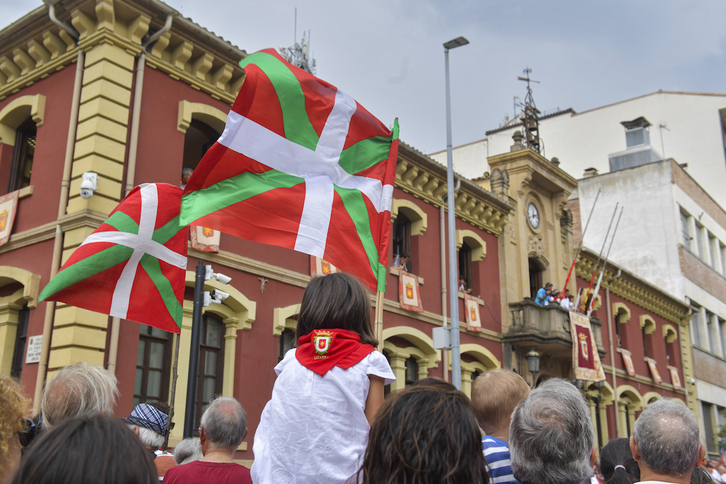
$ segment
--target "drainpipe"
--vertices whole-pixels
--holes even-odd
[[[444,196],[444,200],[439,210],[440,228],[440,254],[441,276],[441,293],[442,315],[442,327],[447,328],[447,292],[446,283],[447,279],[446,262],[446,237],[445,210],[446,196]],[[449,380],[448,367],[448,353],[446,349],[442,349],[442,357],[444,369],[443,374],[443,378],[447,383]]]
[[[142,43],[142,49],[137,60],[136,76],[131,126],[131,132],[129,144],[129,154],[126,177],[125,196],[133,189],[135,185],[134,181],[138,146],[139,122],[143,87],[145,63],[145,56],[147,47],[158,39],[164,34],[170,30],[172,23],[172,16],[170,13],[166,19],[165,25]],[[113,316],[111,327],[111,337],[109,345],[108,366],[108,370],[115,375],[118,353],[118,347],[120,328],[120,318]]]
[[[609,291],[609,287],[611,283],[622,275],[622,270],[618,268],[618,273],[613,278],[609,280],[605,289],[606,295],[606,308],[608,323],[609,345],[610,349],[613,387],[614,395],[614,402],[616,430],[616,435],[620,436],[619,403],[617,388],[614,344],[613,335],[613,325]]]
[[[76,134],[85,56],[82,49],[78,48],[75,76],[66,149],[61,186],[61,191],[58,209],[58,220],[65,216],[69,195],[69,189]],[[46,376],[56,303],[49,300],[46,304],[41,352],[33,400],[33,415],[39,414],[40,402]],[[52,279],[60,268],[63,244],[63,234],[61,226],[58,222],[56,226],[50,278]],[[54,5],[47,0],[50,20],[60,28],[67,32],[77,43],[79,36],[78,32],[71,26],[57,19],[55,15]]]

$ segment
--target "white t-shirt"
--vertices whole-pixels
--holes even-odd
[[[385,357],[378,351],[372,352],[357,364],[346,370],[336,366],[322,376],[306,368],[297,361],[294,347],[275,368],[278,377],[275,383],[271,399],[264,408],[254,439],[254,461],[251,471],[254,484],[281,483],[341,483],[352,482],[363,460],[370,428],[364,412],[370,384],[368,374],[383,378],[386,384],[395,381],[395,377]]]

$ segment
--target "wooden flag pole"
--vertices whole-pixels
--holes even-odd
[[[167,422],[167,434],[165,438],[163,449],[165,452],[168,447],[168,443],[170,434],[172,419],[174,415],[174,409],[178,371],[178,362],[180,347],[181,332],[177,335],[172,369],[172,380],[170,400],[168,421]]]
[[[376,297],[375,324],[375,333],[378,340],[378,351],[383,352],[383,309],[384,291],[378,291]]]

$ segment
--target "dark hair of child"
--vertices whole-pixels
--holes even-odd
[[[444,381],[410,387],[388,398],[378,412],[372,426],[363,464],[358,474],[358,481],[367,484],[391,484],[403,482],[413,484],[453,484],[457,483],[488,484],[486,463],[482,450],[481,435],[469,400],[463,392],[449,389]]]
[[[117,419],[101,414],[91,417],[81,417],[62,421],[44,433],[40,439],[30,447],[14,477],[12,484],[158,484],[158,479],[151,452],[143,447],[138,437],[128,428]]]
[[[311,280],[304,293],[297,322],[296,340],[318,329],[343,329],[360,334],[362,343],[377,346],[378,342],[371,326],[371,307],[369,294],[365,287],[354,277],[345,273],[338,272],[324,276],[316,277]]]
[[[640,470],[638,464],[633,458],[628,438],[620,438],[609,441],[603,448],[600,457],[600,470],[607,484],[628,484],[635,483],[640,481]]]

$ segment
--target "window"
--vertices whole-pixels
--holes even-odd
[[[696,237],[697,251],[698,255],[701,260],[704,260],[703,241],[703,226],[696,224]]]
[[[701,328],[701,321],[703,317],[700,306],[694,304],[692,307],[692,318],[691,323],[692,341],[692,345],[702,347]]]
[[[543,287],[542,273],[542,269],[539,263],[535,259],[529,258],[529,271],[530,293],[533,300],[536,296],[537,292],[539,288]]]
[[[647,326],[643,326],[641,330],[642,334],[643,345],[644,357],[648,358],[649,356],[649,338],[646,330]]]
[[[295,337],[295,332],[287,327],[282,333],[279,338],[278,362],[282,361],[288,351],[294,347]]]
[[[720,250],[721,256],[721,261],[722,265],[721,270],[722,268],[722,273],[726,278],[726,246],[720,244],[720,241],[719,243]]]
[[[717,240],[709,231],[708,236],[708,243],[711,267],[715,270],[718,270],[718,265],[717,267],[718,261],[717,252],[719,244]]]
[[[408,272],[413,272],[411,257],[411,224],[410,219],[400,212],[399,212],[395,220],[392,229],[393,241],[393,253],[394,259],[404,253],[409,254],[409,259],[407,265]]]
[[[712,411],[713,405],[706,402],[701,402],[702,406],[702,412],[704,425],[706,446],[709,453],[716,453],[717,451],[716,444],[714,436],[714,429]]]
[[[205,313],[203,317],[202,338],[200,346],[200,369],[198,377],[198,387],[196,405],[196,423],[194,429],[198,428],[204,407],[222,392],[224,351],[224,325],[219,317],[210,313]]]
[[[723,357],[726,358],[726,321],[722,319],[719,318],[719,325],[721,342],[722,352]]]
[[[207,124],[193,118],[186,132],[184,141],[183,168],[188,168],[195,169],[207,151],[216,141],[220,135],[217,131]]]
[[[405,362],[405,386],[406,388],[410,387],[413,383],[419,379],[418,376],[419,370],[418,361],[412,356],[407,358]]]
[[[710,311],[705,311],[706,325],[706,339],[708,340],[708,344],[707,349],[712,353],[716,353],[714,337],[714,326],[713,322],[714,316]]]
[[[171,334],[157,328],[141,324],[140,328],[133,401],[135,407],[140,403],[165,403],[168,395],[169,373],[171,357]]]
[[[691,251],[691,242],[692,238],[690,234],[689,225],[689,215],[681,210],[680,214],[682,233],[683,245],[687,250]]]
[[[458,252],[459,262],[458,261],[459,269],[459,278],[463,279],[467,289],[472,289],[472,251],[468,244],[464,242]]]
[[[21,189],[30,185],[30,181],[36,141],[36,124],[33,119],[29,119],[19,126],[16,132],[15,148],[13,154],[13,160],[10,171],[8,186],[8,193]]]
[[[22,310],[19,311],[15,346],[12,363],[11,376],[17,380],[20,380],[24,361],[28,327],[29,314],[29,310],[26,305]]]

